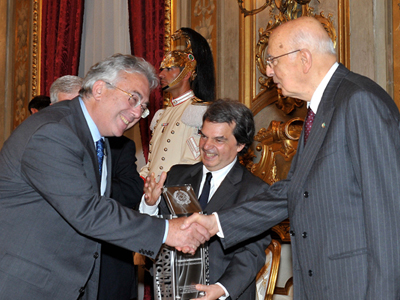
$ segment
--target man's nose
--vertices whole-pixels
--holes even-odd
[[[131,110],[132,114],[133,115],[135,119],[140,119],[143,112],[142,111],[141,105],[136,106],[138,107],[131,106]]]
[[[203,144],[203,149],[207,150],[212,148],[212,141],[209,139],[208,139],[204,141]]]
[[[266,75],[269,77],[273,77],[274,75],[274,71],[272,67],[271,68],[269,64],[267,64],[266,67]]]

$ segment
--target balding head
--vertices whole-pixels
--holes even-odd
[[[300,17],[300,18],[286,22],[274,29],[269,38],[268,54],[267,59],[270,63],[267,69],[267,76],[273,77],[274,81],[282,91],[283,95],[309,101],[319,84],[332,66],[336,61],[336,56],[333,43],[327,32],[319,21],[313,17]]]
[[[333,43],[327,32],[321,23],[315,17],[300,17],[300,18],[284,23],[275,29],[271,34],[270,41],[276,36],[283,38],[280,42],[280,47],[284,47],[285,45],[294,49],[301,49],[305,48],[310,50],[314,54],[318,53],[322,54],[335,56],[336,54]]]

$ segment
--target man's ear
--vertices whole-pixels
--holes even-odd
[[[103,92],[103,89],[106,88],[106,83],[100,79],[93,84],[92,93],[93,97],[97,100],[99,100]]]
[[[237,152],[238,154],[241,150],[242,152],[242,150],[245,146],[245,144],[238,144],[237,147]]]
[[[300,51],[301,59],[303,70],[304,73],[307,74],[311,68],[312,66],[312,56],[311,52],[307,49],[301,49]]]
[[[184,76],[183,80],[188,81],[190,78],[193,72],[192,70],[191,72],[189,72]]]

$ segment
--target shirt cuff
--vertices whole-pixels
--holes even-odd
[[[215,215],[218,227],[218,229],[217,236],[221,238],[224,238],[224,234],[220,223],[218,213],[216,212],[211,213],[214,215]]]
[[[224,290],[225,294],[226,295],[219,297],[221,298],[217,298],[220,300],[224,300],[229,297],[229,294],[225,287],[220,283],[218,282],[216,282],[216,285],[218,285]]]
[[[165,222],[165,230],[163,240],[163,244],[165,243],[167,238],[169,227],[169,225],[168,220],[165,220],[166,224]]]
[[[139,207],[139,212],[143,214],[147,214],[151,216],[158,215],[158,206],[161,200],[161,196],[160,196],[155,204],[156,205],[151,206],[147,204],[144,198],[144,195],[142,195],[142,198]]]

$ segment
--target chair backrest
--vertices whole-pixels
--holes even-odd
[[[264,265],[257,275],[256,280],[256,300],[271,300],[273,295],[276,283],[279,268],[281,247],[280,243],[276,240],[272,239],[271,243],[265,251],[266,255],[266,260]]]

